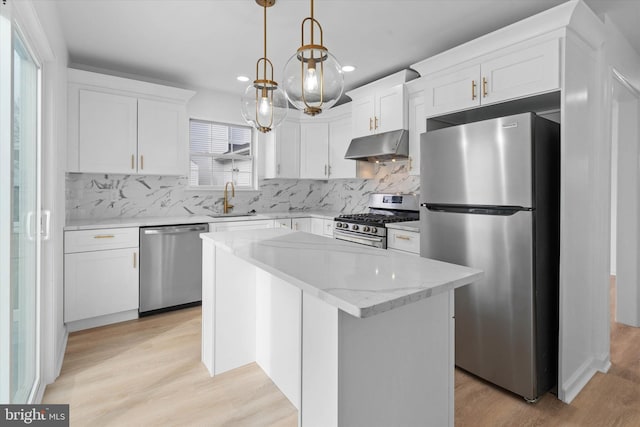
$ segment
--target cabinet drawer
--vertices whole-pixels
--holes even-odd
[[[215,223],[209,223],[209,230],[214,232],[235,231],[258,229],[263,229],[274,228],[274,220],[248,220],[244,221],[234,221]]]
[[[123,248],[133,248],[138,247],[139,237],[138,227],[131,228],[101,229],[70,231],[65,232],[65,253],[71,253],[103,250]]]
[[[388,249],[395,249],[416,254],[420,254],[420,234],[415,232],[395,229],[388,229],[387,243]]]
[[[278,219],[274,220],[274,227],[277,228],[285,228],[292,229],[292,219],[288,218],[280,218],[282,219]]]

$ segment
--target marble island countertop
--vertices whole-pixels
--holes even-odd
[[[222,222],[260,220],[310,217],[315,218],[332,219],[340,214],[335,212],[315,211],[301,211],[297,212],[279,212],[259,213],[255,215],[247,216],[214,217],[206,215],[172,216],[164,217],[139,217],[96,219],[70,220],[64,228],[67,231],[90,229],[118,228],[129,227],[154,226],[180,224],[211,223]]]
[[[285,281],[356,317],[364,318],[396,308],[470,283],[481,277],[483,272],[479,270],[429,259],[402,254],[311,234],[283,229],[260,230],[208,233],[202,235],[202,239],[211,241],[217,246]]]

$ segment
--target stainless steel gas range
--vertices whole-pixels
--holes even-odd
[[[357,214],[345,214],[334,218],[334,238],[380,248],[387,249],[387,233],[386,224],[394,222],[407,221],[414,221],[419,219],[418,197],[414,194],[395,194],[375,193],[370,195],[369,204],[369,212]]]

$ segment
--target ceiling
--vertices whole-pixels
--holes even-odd
[[[115,74],[144,76],[146,80],[193,88],[206,88],[240,95],[248,84],[236,81],[237,74],[255,78],[255,63],[262,54],[262,10],[254,0],[55,0],[72,65],[80,68],[107,70]],[[345,90],[351,89],[407,67],[411,64],[564,2],[560,0],[317,0],[315,4],[315,16],[324,29],[324,44],[342,63],[357,66],[357,71],[345,75]],[[301,0],[277,0],[276,5],[268,9],[268,55],[274,64],[276,81],[282,81],[282,70],[286,62],[300,45],[300,23],[309,13],[309,2]],[[640,0],[586,0],[600,17],[608,12],[640,53]]]

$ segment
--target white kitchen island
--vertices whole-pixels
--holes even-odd
[[[483,274],[479,270],[364,246],[305,233],[280,229],[203,233],[202,361],[213,376],[255,361],[273,381],[298,410],[299,424],[304,427],[321,426],[453,426],[454,355],[453,290],[476,280]]]

